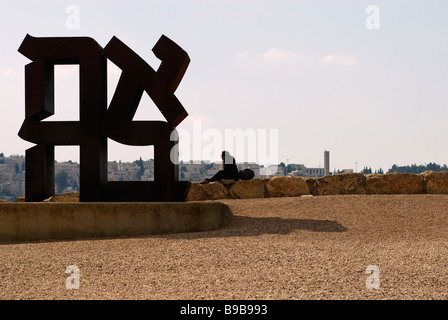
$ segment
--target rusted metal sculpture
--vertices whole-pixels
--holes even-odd
[[[148,64],[115,36],[104,49],[94,40],[86,37],[74,38],[37,38],[27,35],[19,49],[20,53],[33,61],[25,67],[25,119],[19,133],[19,137],[38,145],[26,151],[26,178],[25,197],[27,202],[41,201],[54,194],[54,146],[59,145],[80,145],[80,202],[121,201],[139,202],[170,201],[185,201],[190,183],[178,181],[177,142],[174,128],[189,115],[174,94],[187,68],[190,60],[186,52],[167,37],[163,35],[152,50],[162,62],[158,70],[153,70]],[[107,182],[107,141],[108,137],[120,143],[137,146],[154,146],[155,156],[155,178],[153,182]],[[80,64],[80,121],[51,122],[43,120],[54,114],[54,66],[62,64]],[[132,121],[144,91],[150,96],[167,121]],[[109,108],[107,108],[107,57],[123,71]]]

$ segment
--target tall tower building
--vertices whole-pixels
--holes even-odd
[[[328,176],[330,173],[330,153],[329,151],[325,151],[324,154],[324,176]]]

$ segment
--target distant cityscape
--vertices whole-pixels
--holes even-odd
[[[11,201],[25,195],[25,157],[22,155],[13,155],[6,157],[0,153],[0,198]],[[116,161],[108,162],[108,181],[154,181],[154,159],[144,160],[140,159],[133,162],[126,162]],[[58,194],[62,193],[79,191],[79,177],[80,167],[78,162],[67,161],[69,162],[55,162],[55,192]],[[211,177],[221,170],[222,163],[212,163],[208,161],[191,161],[189,162],[180,162],[179,167],[179,180],[184,181],[200,181]],[[272,166],[263,172],[263,177],[270,177],[292,175],[290,176],[321,177],[329,174],[329,158],[324,158],[325,163],[324,168],[308,168],[302,164],[289,164],[285,165],[283,162],[278,165]],[[239,171],[248,167],[253,170],[255,174],[255,178],[261,178],[260,172],[261,166],[255,163],[237,163]],[[343,170],[336,173],[353,172],[353,170]],[[329,157],[329,153],[324,155]],[[266,176],[266,172],[271,173]]]
[[[330,171],[329,152],[324,151],[324,167],[308,168],[302,164],[286,164],[282,162],[270,168],[265,168],[255,163],[237,163],[239,170],[249,168],[253,170],[256,178],[266,178],[279,176],[318,177],[346,173],[353,173],[354,169],[347,169]],[[0,199],[11,201],[25,195],[25,157],[21,155],[13,155],[6,157],[0,152]],[[144,160],[140,159],[133,162],[126,162],[116,161],[108,162],[108,181],[154,181],[154,159]],[[79,177],[80,167],[78,162],[67,161],[69,162],[55,162],[55,194],[79,191]],[[213,176],[221,169],[222,164],[205,161],[179,162],[179,181],[200,181]],[[434,163],[426,165],[415,165],[400,167],[395,165],[387,172],[420,173],[428,170],[439,171],[448,171],[447,165],[440,166]],[[371,168],[364,167],[360,172],[365,174],[376,173],[380,174],[384,173],[381,168],[372,172]],[[271,174],[265,176],[267,169],[271,169]],[[260,175],[260,168],[264,169],[263,176]]]

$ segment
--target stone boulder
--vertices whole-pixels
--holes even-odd
[[[210,200],[229,199],[230,197],[229,192],[223,184],[219,182],[213,182],[206,184],[201,184],[196,182],[192,182],[187,197],[187,201],[199,201]]]
[[[3,202],[9,202],[9,201],[4,199],[0,199],[0,203]]]
[[[229,191],[232,198],[237,199],[263,198],[264,198],[266,193],[265,190],[265,184],[264,180],[260,179],[254,179],[250,180],[242,180],[238,181],[230,187]]]
[[[295,197],[303,195],[310,195],[310,191],[309,187],[305,178],[296,177],[290,176],[285,177],[275,177],[269,180],[267,184],[267,188],[270,196],[273,197]]]
[[[22,196],[20,197],[19,197],[15,200],[12,202],[25,202],[25,198],[26,197]]]
[[[370,174],[366,176],[366,188],[368,194],[423,194],[423,183],[424,179],[422,175],[402,173],[391,173],[389,174]]]
[[[67,203],[79,202],[79,197],[80,193],[78,192],[73,192],[71,193],[66,193],[58,195],[51,196],[50,198],[44,200],[43,202],[69,202]]]
[[[422,175],[424,180],[425,192],[429,194],[448,194],[448,172],[441,172],[427,171],[421,174]]]
[[[220,182],[221,183],[225,186],[227,187],[232,185],[237,181],[230,179],[221,179]]]
[[[315,196],[319,195],[317,183],[318,178],[305,178],[310,191],[310,194]]]
[[[317,195],[336,195],[359,194],[366,194],[366,178],[364,174],[358,173],[346,173],[342,174],[327,176],[317,179]]]

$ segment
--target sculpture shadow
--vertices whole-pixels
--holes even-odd
[[[348,229],[336,221],[330,220],[306,219],[285,219],[277,217],[252,217],[227,215],[221,228],[215,230],[187,233],[156,235],[154,236],[170,239],[189,239],[210,238],[233,237],[251,237],[269,234],[276,235],[286,235],[298,230],[303,230],[321,233],[343,233]]]

